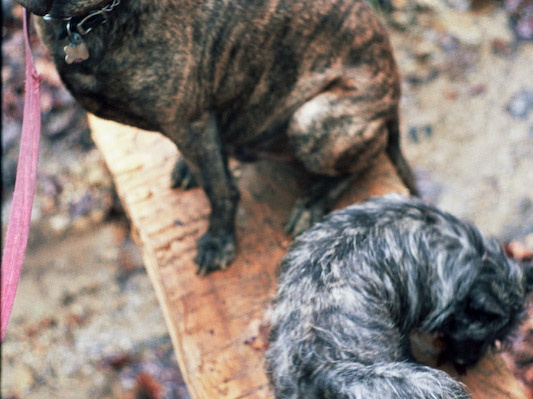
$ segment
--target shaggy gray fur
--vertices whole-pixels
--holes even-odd
[[[418,200],[390,194],[333,213],[323,221],[297,238],[281,264],[280,280],[271,320],[272,327],[266,365],[278,398],[422,399],[469,399],[464,386],[443,372],[415,362],[411,354],[409,336],[413,329],[438,333],[446,344],[446,356],[458,369],[474,365],[496,340],[502,340],[517,326],[523,313],[526,290],[525,274],[518,265],[507,259],[496,241],[483,238],[475,227]]]

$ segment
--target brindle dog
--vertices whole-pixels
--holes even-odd
[[[369,167],[380,152],[385,150],[406,185],[414,192],[413,178],[399,147],[398,104],[401,85],[387,34],[366,4],[357,0],[16,0],[33,13],[48,16],[38,22],[41,37],[50,50],[62,80],[83,107],[101,117],[163,133],[177,145],[183,158],[177,161],[172,177],[174,185],[189,188],[199,183],[209,198],[211,213],[208,231],[200,238],[196,260],[200,273],[227,266],[235,257],[235,216],[239,195],[227,165],[227,156],[249,160],[270,152],[294,160],[313,175],[316,182],[296,205],[287,227],[290,233],[297,234],[322,217],[352,177]]]

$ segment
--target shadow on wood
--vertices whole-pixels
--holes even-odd
[[[187,191],[170,189],[170,174],[178,154],[174,145],[158,133],[148,133],[90,116],[90,122],[94,140],[101,151],[113,176],[119,196],[130,219],[135,238],[143,253],[144,261],[164,314],[181,371],[192,397],[196,399],[229,398],[273,398],[263,368],[263,353],[265,342],[263,319],[276,287],[276,269],[291,240],[282,231],[294,200],[305,189],[307,178],[288,165],[262,162],[251,164],[231,164],[241,192],[241,201],[237,216],[238,257],[227,271],[212,273],[206,277],[197,276],[194,261],[197,239],[206,229],[210,205],[200,188]],[[476,369],[469,371],[466,381],[474,399],[520,399],[526,397],[499,357],[487,357]],[[382,157],[373,169],[360,179],[340,201],[339,207],[374,196],[391,192],[406,193],[387,158]]]

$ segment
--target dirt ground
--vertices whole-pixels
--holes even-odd
[[[129,398],[179,399],[188,397],[177,366],[161,312],[143,266],[139,251],[129,238],[128,224],[115,199],[112,182],[98,151],[91,142],[83,113],[61,85],[45,52],[36,41],[34,45],[38,69],[44,76],[42,101],[43,115],[43,136],[30,246],[6,339],[2,347],[2,398],[18,399],[77,398]],[[532,1],[479,2],[423,0],[417,3],[397,0],[383,19],[389,29],[403,80],[403,96],[401,105],[403,148],[416,173],[419,186],[424,199],[458,215],[474,221],[483,232],[523,248],[526,253],[533,248],[533,56]],[[22,106],[23,52],[20,31],[20,8],[11,8],[11,1],[3,1],[4,15],[3,39],[2,174],[4,187],[2,213],[4,223],[10,206],[9,193],[12,189]],[[516,372],[533,384],[533,373],[529,381],[524,369]]]

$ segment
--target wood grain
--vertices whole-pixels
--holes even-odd
[[[169,177],[178,153],[174,145],[161,135],[142,131],[89,116],[93,138],[102,153],[114,179],[119,197],[130,220],[136,241],[142,250],[145,265],[164,314],[180,368],[193,399],[229,398],[273,398],[263,367],[263,351],[266,343],[264,317],[276,287],[276,269],[291,240],[282,231],[294,200],[308,185],[308,178],[289,165],[263,162],[231,165],[241,191],[241,201],[237,216],[238,257],[227,271],[212,273],[206,277],[197,277],[194,262],[197,238],[206,230],[209,205],[201,189],[171,190]],[[488,356],[478,367],[467,374],[466,381],[474,399],[525,399],[520,386],[498,356]],[[339,207],[377,195],[392,192],[406,193],[388,160],[384,157],[377,162],[376,166],[358,181],[340,201]]]

